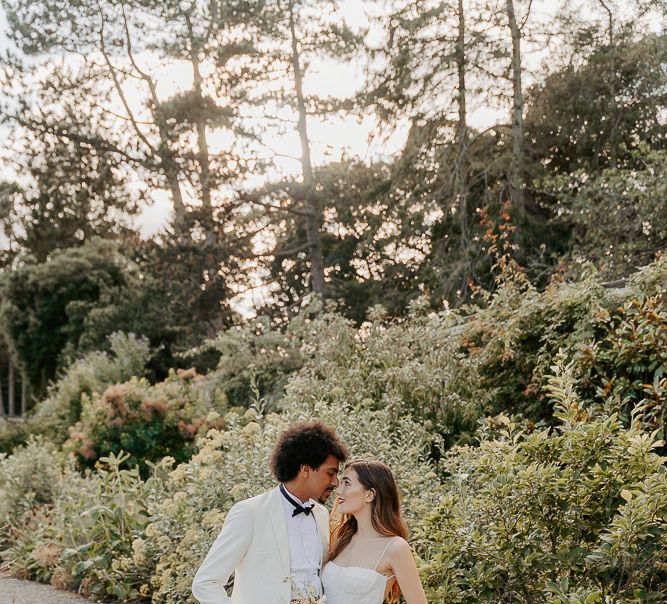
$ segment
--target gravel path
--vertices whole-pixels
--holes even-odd
[[[0,604],[90,604],[90,601],[83,598],[75,594],[58,590],[48,585],[28,581],[24,581],[9,577],[0,577]]]

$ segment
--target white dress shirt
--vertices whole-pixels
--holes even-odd
[[[322,563],[322,542],[314,514],[307,515],[303,513],[293,516],[294,507],[285,497],[281,496],[286,519],[290,558],[290,570],[292,585],[292,599],[297,599],[309,596],[319,597],[322,593],[320,576],[319,575]],[[310,500],[303,502],[291,492],[285,488],[290,497],[305,507],[313,506],[314,502]]]

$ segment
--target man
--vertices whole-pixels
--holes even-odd
[[[320,569],[329,544],[329,513],[323,504],[338,485],[339,465],[347,459],[348,451],[333,430],[319,421],[295,425],[281,434],[272,454],[271,468],[280,485],[267,493],[239,502],[232,507],[217,538],[195,576],[192,587],[193,596],[202,604],[284,604],[321,595]],[[226,594],[225,586],[234,571],[234,585],[231,597]]]

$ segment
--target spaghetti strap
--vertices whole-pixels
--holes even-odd
[[[389,541],[380,555],[374,567],[373,568],[374,571],[376,571],[378,566],[382,559],[384,555],[393,541],[399,537],[393,537],[393,538],[389,540]]]

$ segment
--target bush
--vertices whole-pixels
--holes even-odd
[[[447,476],[444,486],[445,497],[420,530],[420,552],[426,562],[421,569],[431,601],[455,603],[491,602],[506,603],[547,602],[551,603],[658,602],[667,598],[667,573],[660,559],[667,543],[667,517],[664,513],[667,503],[658,497],[667,487],[664,459],[653,452],[660,444],[653,435],[641,431],[638,421],[626,430],[616,416],[589,416],[575,392],[571,366],[566,371],[561,358],[549,385],[559,423],[555,430],[541,430],[525,436],[507,421],[503,440],[484,441],[478,450],[465,448],[451,451],[442,466]]]
[[[391,426],[406,416],[423,425],[432,433],[432,448],[435,453],[444,439],[445,446],[468,441],[475,432],[477,422],[490,398],[479,386],[478,360],[464,355],[451,331],[455,317],[447,313],[425,313],[418,300],[406,319],[393,323],[386,320],[382,307],[373,308],[369,320],[358,330],[338,315],[326,315],[311,327],[318,339],[308,343],[308,355],[302,369],[290,378],[282,405],[286,410],[301,403],[328,402],[333,408],[386,410]]]
[[[99,457],[127,453],[127,465],[138,468],[146,476],[149,462],[156,462],[168,455],[180,463],[191,457],[195,437],[198,431],[221,425],[218,414],[226,408],[226,402],[204,377],[191,370],[172,371],[166,381],[153,385],[148,384],[145,380],[133,379],[128,382],[111,386],[102,393],[82,397],[81,420],[69,429],[70,438],[65,444],[66,450],[74,451],[83,467],[91,467]]]
[[[0,425],[0,452],[10,453],[15,447],[26,442],[30,434],[43,436],[57,444],[62,444],[67,438],[68,428],[80,419],[82,402],[82,397],[102,392],[110,385],[127,381],[133,376],[141,376],[151,355],[149,344],[146,339],[117,331],[108,337],[110,352],[97,351],[89,353],[71,364],[57,381],[49,387],[46,399],[39,403],[33,413],[21,422],[8,422]]]
[[[37,438],[29,437],[27,443],[18,447],[13,455],[0,454],[0,523],[9,529],[20,524],[25,516],[30,514],[34,508],[53,503],[62,481],[62,460],[54,445]],[[7,534],[3,533],[0,543],[6,544]]]
[[[143,577],[137,575],[132,564],[133,542],[146,525],[147,505],[151,504],[150,493],[159,487],[151,488],[156,479],[144,484],[136,469],[126,470],[120,468],[125,458],[112,456],[100,460],[96,471],[82,475],[70,464],[63,467],[57,476],[52,501],[48,504],[33,506],[30,511],[10,524],[9,531],[11,542],[2,552],[3,558],[10,562],[13,573],[23,577],[49,582],[60,589],[67,589],[105,600],[136,601],[141,597],[137,588],[143,583]],[[3,494],[12,494],[12,484]],[[19,452],[18,457],[26,457]]]
[[[600,320],[600,326],[604,331],[603,335],[582,351],[579,372],[584,397],[590,401],[589,407],[603,408],[609,413],[617,413],[626,426],[630,424],[632,416],[640,417],[645,428],[650,431],[658,429],[660,437],[664,438],[667,415],[667,310],[661,293],[656,295],[632,299],[610,313],[605,313]]]
[[[478,311],[470,321],[462,327],[461,344],[479,368],[482,391],[492,394],[492,404],[487,410],[493,415],[500,413],[521,414],[533,421],[551,421],[553,409],[544,387],[545,376],[561,349],[575,362],[575,373],[585,386],[580,392],[584,403],[597,407],[604,400],[608,406],[616,400],[614,411],[624,409],[624,420],[635,405],[645,399],[653,401],[654,414],[660,414],[665,402],[664,389],[667,314],[662,293],[667,282],[667,260],[660,259],[635,275],[621,291],[605,289],[597,277],[591,276],[578,283],[554,283],[541,294],[523,279],[506,280],[493,295],[487,308]]]

